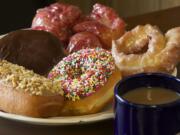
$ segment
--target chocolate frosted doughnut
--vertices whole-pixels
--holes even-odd
[[[44,31],[28,30],[18,30],[13,32],[12,32],[7,35],[0,40],[0,59],[4,59],[15,64],[17,64],[25,67],[28,69],[32,70],[36,73],[43,75],[47,74],[52,67],[60,60],[64,57],[65,57],[65,53],[62,45],[58,39],[56,37],[49,33]]]

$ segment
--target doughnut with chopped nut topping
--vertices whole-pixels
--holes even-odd
[[[48,79],[44,77],[34,73],[35,72],[25,69],[24,67],[13,64],[4,60],[1,60],[0,63],[0,110],[10,113],[28,116],[33,117],[45,117],[58,116],[64,104],[63,91],[62,91],[60,83]]]

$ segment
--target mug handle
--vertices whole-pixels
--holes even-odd
[[[178,106],[177,111],[177,130],[175,135],[180,135],[180,106]],[[180,104],[180,103],[179,102],[179,104]]]

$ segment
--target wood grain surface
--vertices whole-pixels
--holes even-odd
[[[133,28],[137,25],[150,24],[155,25],[159,27],[161,31],[165,32],[169,29],[175,27],[180,26],[180,7],[174,7],[176,8],[171,8],[169,9],[156,12],[154,12],[142,15],[131,17],[125,18],[127,24],[127,28],[128,30]]]
[[[161,9],[166,9],[178,6],[180,5],[180,0],[56,0],[58,1],[73,4],[79,6],[85,13],[89,13],[91,11],[92,7],[95,3],[100,3],[113,7],[121,16],[126,17],[131,16],[138,15],[154,11],[163,10]]]
[[[138,15],[154,11],[163,10],[161,9],[166,9],[178,6],[180,5],[180,0],[112,0],[112,7],[114,7],[121,15],[126,17],[131,16]]]
[[[113,135],[113,121],[111,120],[109,120],[92,124],[79,125],[65,126],[41,126],[26,124],[18,122],[13,121],[9,121],[5,119],[1,118],[0,119],[0,135]]]

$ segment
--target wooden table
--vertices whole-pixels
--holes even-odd
[[[90,124],[81,125],[65,126],[39,126],[11,121],[1,118],[0,119],[0,135],[113,135],[113,120],[108,120],[96,123]],[[125,19],[127,23],[127,28],[130,29],[137,25],[149,23],[152,24],[159,26],[161,30],[165,31],[173,27],[180,26],[180,7],[176,7],[178,8],[174,8],[162,11],[152,13],[144,15],[128,18]]]

